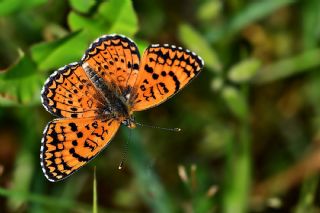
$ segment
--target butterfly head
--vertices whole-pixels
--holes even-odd
[[[136,124],[133,116],[130,116],[130,117],[122,121],[122,125],[123,124],[129,128],[135,128],[136,126]]]

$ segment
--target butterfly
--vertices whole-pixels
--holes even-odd
[[[41,92],[41,101],[45,109],[57,118],[49,122],[45,128],[41,142],[40,159],[42,169],[45,176],[49,181],[55,182],[66,178],[85,165],[107,146],[119,128],[121,124],[131,128],[136,128],[133,112],[145,110],[158,105],[165,101],[178,92],[197,76],[204,65],[203,60],[193,52],[173,45],[152,44],[145,50],[141,60],[138,48],[132,40],[122,35],[111,34],[102,36],[92,43],[80,61],[64,66],[53,73],[46,81]]]

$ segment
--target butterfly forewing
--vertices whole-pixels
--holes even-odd
[[[41,165],[44,173],[50,181],[56,181],[61,180],[70,175],[96,156],[110,141],[120,126],[120,122],[114,119],[103,117],[99,118],[91,118],[69,119],[57,119],[50,122],[45,129],[41,149]]]
[[[203,65],[203,60],[194,53],[172,45],[151,45],[146,49],[140,63],[139,51],[133,41],[121,35],[105,35],[93,42],[79,63],[73,63],[61,68],[50,76],[44,85],[41,95],[43,106],[51,113],[59,118],[49,122],[43,134],[40,158],[43,171],[49,181],[58,181],[64,179],[76,171],[97,155],[111,140],[122,122],[132,119],[131,115],[133,111],[141,111],[158,105],[177,93],[198,75]]]
[[[134,89],[134,94],[131,96],[132,100],[132,111],[141,111],[158,105],[166,100],[175,94],[188,84],[192,79],[198,75],[203,65],[203,60],[198,56],[189,50],[185,50],[180,47],[165,45],[152,45],[146,49],[142,58],[138,77]]]
[[[42,102],[43,106],[51,113],[56,116],[61,117],[72,118],[91,117],[99,115],[101,110],[105,104],[99,91],[95,89],[94,85],[88,78],[85,72],[81,66],[77,63],[74,63],[61,68],[55,72],[49,77],[44,86],[41,94]]]
[[[114,88],[114,90],[120,90],[113,92],[117,92],[121,95],[125,96],[130,91],[134,84],[136,80],[138,72],[140,59],[139,52],[137,47],[134,42],[127,38],[123,36],[117,35],[108,35],[100,38],[95,41],[87,51],[83,58],[83,63],[88,63],[103,80]]]

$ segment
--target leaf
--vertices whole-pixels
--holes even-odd
[[[73,9],[79,12],[84,13],[90,12],[89,11],[92,7],[93,6],[95,5],[95,0],[69,0],[69,2],[72,8]]]
[[[27,1],[21,0],[4,0],[0,1],[0,16],[7,16],[13,13],[18,12],[23,10],[32,8],[38,6],[47,2],[47,0],[31,0]]]
[[[128,36],[132,36],[137,32],[138,28],[138,20],[133,7],[131,0],[111,0],[101,5],[99,9],[99,14],[106,20],[110,19],[111,23],[111,26],[109,30],[108,29],[109,33],[118,33],[123,34]],[[112,15],[110,17],[110,14],[114,14]]]
[[[236,89],[230,86],[226,86],[222,91],[222,96],[226,103],[229,108],[234,115],[241,120],[245,119],[248,114],[248,105],[244,96]]]
[[[219,76],[215,77],[214,79],[212,79],[211,83],[211,87],[213,90],[214,91],[220,91],[223,87],[225,83],[223,78]]]
[[[204,1],[199,7],[197,11],[197,16],[199,20],[204,21],[209,21],[213,20],[218,17],[221,12],[222,8],[222,3],[221,1],[217,1],[213,0],[214,1]]]
[[[264,17],[285,6],[295,2],[295,0],[269,0],[267,1],[255,1],[246,7],[233,17],[226,23],[222,25],[211,30],[209,34],[211,35],[210,41],[215,42],[223,38],[231,36],[238,32],[250,24]]]
[[[35,64],[34,64],[29,57],[23,56],[19,62],[14,66],[4,72],[0,73],[0,106],[6,106],[29,105],[38,104],[40,101],[40,96],[39,92],[43,82],[41,75],[37,72]]]
[[[138,28],[138,23],[136,15],[134,9],[130,0],[112,0],[102,3],[99,7],[97,13],[92,17],[85,17],[78,14],[74,12],[71,12],[68,17],[68,21],[70,28],[74,31],[84,29],[88,30],[89,35],[91,39],[95,39],[103,34],[107,34],[114,33],[123,34],[129,36],[133,36],[137,32]]]
[[[89,37],[91,37],[91,41],[92,40],[98,37],[105,32],[100,29],[107,29],[111,26],[109,26],[101,20],[98,20],[87,18],[78,14],[75,12],[70,12],[68,16],[68,21],[69,25],[73,32],[74,31],[79,31],[84,29],[89,32]]]
[[[183,44],[192,51],[196,52],[198,55],[202,57],[204,61],[206,66],[207,66],[211,69],[216,72],[220,72],[222,70],[222,66],[220,61],[215,51],[211,48],[209,43],[201,36],[202,35],[190,26],[191,25],[185,24],[181,24],[179,28],[179,37]]]
[[[239,63],[233,66],[228,73],[228,77],[231,81],[239,83],[248,81],[249,80],[254,76],[260,67],[261,66],[261,62],[258,59],[252,58],[241,61],[240,63]]]
[[[37,63],[39,69],[41,70],[56,69],[64,65],[75,61],[79,61],[91,42],[103,34],[114,33],[122,33],[131,36],[138,30],[137,19],[132,4],[130,0],[111,0],[101,4],[95,16],[91,18],[79,15],[75,12],[70,12],[68,18],[68,22],[73,33],[61,39],[51,42],[34,45],[31,50],[33,60]],[[114,14],[111,19],[109,14]]]
[[[302,35],[303,35],[302,39],[304,47],[309,49],[314,48],[316,47],[319,39],[320,32],[320,28],[318,24],[320,20],[319,12],[320,8],[320,1],[316,0],[309,0],[304,2],[305,3],[300,6],[302,6],[301,10],[302,16]]]
[[[258,84],[263,84],[282,79],[296,75],[302,72],[309,71],[313,68],[320,65],[320,48],[306,51],[298,55],[285,59],[279,61],[272,64],[266,66],[261,69],[253,79],[253,83]]]
[[[88,42],[87,37],[84,32],[75,32],[61,39],[52,42],[42,43],[35,45],[31,48],[32,59],[37,63],[38,69],[43,70],[56,69],[64,65],[75,61],[79,61],[88,46],[89,40]]]
[[[138,48],[139,49],[141,56],[143,52],[149,45],[149,43],[143,40],[137,39],[135,39],[135,42],[138,47]]]

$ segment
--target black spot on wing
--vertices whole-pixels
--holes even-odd
[[[72,131],[75,132],[77,131],[77,125],[74,123],[69,123],[69,125]]]
[[[169,74],[169,76],[171,76],[175,84],[175,94],[180,88],[180,82],[177,77],[173,71],[170,71]]]

